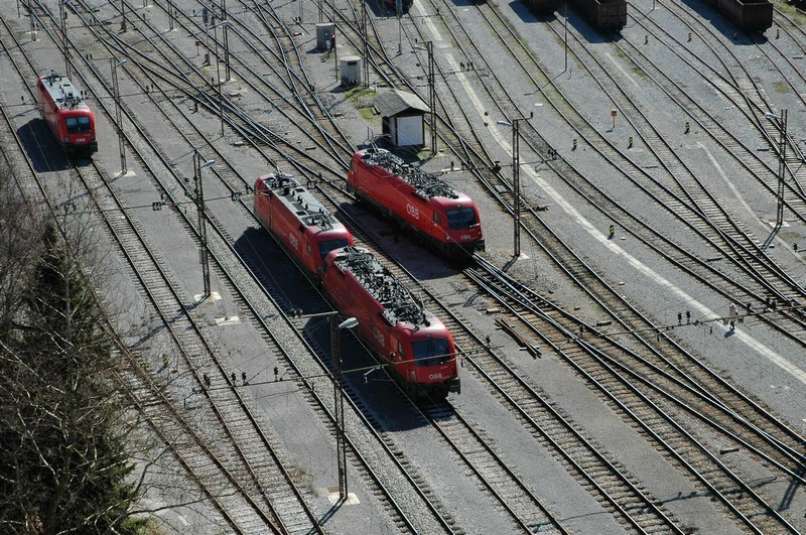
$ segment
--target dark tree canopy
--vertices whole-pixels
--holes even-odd
[[[49,534],[139,533],[143,523],[127,518],[136,493],[134,484],[129,477],[133,468],[126,449],[127,424],[121,398],[114,387],[113,372],[116,363],[110,342],[102,321],[103,316],[80,262],[52,225],[44,225],[35,261],[22,279],[27,283],[0,286],[0,302],[17,302],[14,313],[0,318],[0,450],[0,533]],[[0,257],[0,271],[10,260]]]

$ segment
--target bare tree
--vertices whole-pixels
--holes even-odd
[[[0,339],[8,335],[15,315],[20,310],[21,302],[37,257],[41,253],[42,217],[36,207],[29,206],[18,189],[11,169],[4,161],[0,161]]]
[[[67,242],[54,224],[27,208],[19,196],[11,194],[9,169],[0,170],[0,242],[0,419],[0,451],[4,452],[0,468],[0,533],[40,534],[85,533],[136,533],[143,520],[134,520],[128,515],[139,489],[132,477],[133,466],[126,446],[132,423],[112,376],[117,363],[103,310],[84,270],[87,239]],[[78,237],[87,229],[79,227]]]

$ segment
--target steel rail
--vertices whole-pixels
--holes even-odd
[[[671,438],[666,438],[661,434],[669,434],[664,430],[655,430],[637,413],[637,409],[629,407],[623,397],[613,393],[601,376],[594,376],[592,371],[586,369],[559,346],[558,341],[566,342],[570,337],[586,353],[602,366],[615,380],[629,389],[630,393],[639,399],[640,407],[649,407],[665,421],[673,430],[698,449],[705,458],[709,460],[748,494],[771,516],[782,526],[793,533],[800,533],[735,473],[716,457],[697,439],[689,433],[669,414],[623,377],[610,365],[602,360],[596,349],[572,332],[556,324],[551,318],[540,313],[538,307],[529,309],[558,331],[562,335],[553,338],[540,328],[518,313],[501,293],[480,278],[476,278],[478,284],[484,288],[486,292],[532,328],[532,332],[540,337],[558,354],[601,392],[607,398],[615,404],[696,478],[750,529],[756,534],[770,533],[755,525],[750,517],[758,516],[755,511],[745,512],[723,492],[719,490],[720,481],[713,482],[714,477],[713,470],[706,475],[693,464],[701,461],[697,459],[687,460],[679,450],[684,444],[673,445]]]
[[[152,23],[146,19],[130,5],[125,14],[129,20],[133,17],[139,24],[132,24],[165,60],[169,61],[164,48],[153,44],[152,37],[141,30],[140,25],[148,28],[176,57],[183,64],[195,74],[201,83],[197,84],[190,81],[191,87],[210,87],[211,93],[216,94],[216,84],[210,82],[197,66],[178,50],[175,44],[154,28]],[[304,123],[309,121],[304,111],[300,109],[289,100],[285,95],[273,88],[265,79],[255,76],[247,66],[241,63],[237,55],[231,55],[234,61],[241,64],[263,85],[272,89],[275,94],[288,104],[288,108],[274,106],[288,120],[288,124],[297,124],[294,118],[288,114],[287,109],[293,110],[301,116]],[[314,138],[309,132],[302,132],[305,136],[310,138],[324,153],[336,158],[337,154],[330,144],[332,140],[330,135],[326,133],[317,122],[313,122],[314,128],[321,134],[321,139]],[[233,72],[239,75],[241,80],[249,86],[257,95],[264,95],[259,87],[241,72],[233,67]],[[194,35],[194,33],[183,20],[177,17],[177,23],[186,31]],[[205,30],[189,17],[185,15],[185,19],[189,20],[200,31]],[[120,5],[116,2],[108,4],[119,12]],[[223,47],[223,44],[219,43],[211,35],[209,39],[217,44],[216,48]],[[108,34],[113,35],[110,30],[106,28]],[[210,54],[216,54],[211,49]],[[121,0],[124,4],[128,0]]]
[[[237,15],[227,16],[234,34],[253,52],[253,57],[259,58],[262,64],[272,70],[291,93],[293,99],[298,103],[295,107],[301,115],[306,116],[308,122],[316,128],[328,146],[328,151],[335,159],[338,153],[349,150],[350,144],[344,131],[336,124],[335,120],[316,95],[314,86],[307,76],[300,60],[299,67],[303,74],[301,80],[298,74],[292,70],[283,47],[273,28],[268,25],[264,25],[278,44],[279,53],[268,47],[264,41],[247,25]],[[304,84],[307,96],[311,98],[326,120],[332,133],[328,132],[320,125],[314,112],[306,102],[305,97],[298,87],[298,83]],[[282,62],[287,78],[283,77],[278,69],[264,57],[254,42],[261,44],[274,58]],[[247,65],[238,54],[230,54],[234,61],[245,67],[247,72],[251,74],[255,73],[255,66]],[[200,25],[183,11],[178,12],[200,32],[204,31],[204,27]],[[199,5],[208,7],[212,13],[219,8],[209,0],[195,0]],[[263,76],[253,76],[267,87],[272,87]],[[233,68],[232,72],[240,75],[243,80],[243,72]],[[241,34],[241,29],[249,34],[250,39]],[[297,48],[293,46],[296,57],[300,58]],[[237,0],[245,7],[249,6],[242,0]],[[160,8],[167,12],[164,6],[159,4]],[[222,48],[224,44],[214,40]],[[249,84],[253,89],[257,89],[254,84]],[[187,29],[186,25],[182,24],[183,28]],[[262,97],[264,92],[258,92]],[[283,27],[287,33],[287,28]]]
[[[756,242],[749,238],[691,168],[657,129],[640,107],[612,76],[609,71],[586,45],[576,31],[570,29],[569,34],[589,58],[596,70],[574,50],[570,51],[604,93],[608,95],[634,129],[661,166],[691,203],[688,207],[684,200],[653,177],[661,192],[652,194],[672,215],[699,235],[722,254],[731,257],[739,269],[763,288],[785,299],[787,289],[798,288],[801,294],[806,294],[793,279],[764,252]],[[707,229],[703,231],[697,224],[690,221],[680,211],[681,206],[687,208],[689,216],[698,217],[716,232],[716,237],[706,235]],[[548,26],[558,37],[562,35],[556,23],[548,22]],[[785,288],[776,287],[771,278],[780,279]],[[671,202],[660,199],[664,195],[671,196]],[[765,277],[761,269],[767,269],[770,273]],[[716,241],[723,241],[730,252]]]
[[[196,380],[197,384],[208,399],[219,421],[232,441],[247,470],[283,532],[287,531],[268,498],[256,474],[217,403],[210,397],[198,372],[185,348],[173,324],[177,320],[168,321],[168,313],[164,310],[166,305],[160,303],[160,297],[150,287],[142,272],[145,267],[140,265],[128,249],[125,240],[119,235],[120,229],[115,229],[107,211],[101,210],[111,234],[116,240],[153,305],[165,323],[167,329]],[[127,231],[136,237],[153,266],[149,269],[158,273],[164,282],[175,302],[167,306],[169,310],[185,310],[187,320],[226,382],[226,372],[200,329],[187,310],[159,261],[149,247],[142,233],[127,216],[124,220],[132,227]],[[271,454],[272,460],[277,466],[314,527],[318,523],[307,507],[291,477],[278,458],[273,447],[237,390],[233,388],[235,396],[266,450]],[[79,167],[75,167],[74,171],[78,174],[99,209],[100,201],[94,196],[106,185],[109,197],[121,213],[126,214],[116,194],[108,185],[111,181],[97,165],[92,161],[93,169],[101,179],[97,184],[90,185]],[[26,56],[32,71],[37,72]],[[246,498],[252,500],[247,493]],[[268,519],[263,519],[270,525]],[[260,513],[262,509],[255,509]]]
[[[515,511],[515,509],[496,487],[496,483],[482,474],[480,469],[454,440],[450,438],[443,428],[442,422],[438,422],[435,418],[418,409],[422,417],[428,420],[477,476],[481,482],[498,500],[502,507],[509,511],[515,521],[526,531],[531,531],[531,527],[527,523],[532,524],[536,523],[535,514],[530,512],[531,520],[522,519],[524,515],[529,513]],[[558,529],[562,529],[561,525],[551,515],[522,481],[506,465],[492,450],[473,428],[457,413],[457,422],[465,426],[466,432],[484,448],[504,473],[523,493],[540,511],[545,519],[537,522],[540,526],[545,520],[555,525]],[[208,140],[208,144],[216,153],[237,175],[243,183],[242,185],[247,185],[246,181],[228,162],[224,156]],[[175,124],[173,120],[166,116],[173,126],[184,138],[185,136],[180,127]],[[227,187],[233,191],[238,191],[240,187],[227,183]],[[196,135],[200,136],[204,135],[190,121],[185,118],[196,130]],[[213,172],[223,181],[227,180],[214,169]],[[169,100],[177,112],[181,113],[177,105]],[[400,394],[408,398],[401,388]],[[156,84],[150,83],[152,91]],[[131,76],[138,84],[137,77]],[[416,407],[415,403],[410,400],[411,404]],[[251,216],[251,211],[247,210]]]
[[[786,33],[800,49],[802,52],[806,53],[806,31],[787,14],[782,11],[774,1],[773,6],[774,12],[777,16],[776,25]],[[793,28],[798,33],[802,34],[802,39],[797,39],[788,28]],[[785,20],[788,27],[780,24],[780,20]],[[801,13],[801,16],[806,16],[806,14]]]
[[[715,376],[716,378],[716,375]]]
[[[756,274],[752,264],[761,262],[765,265],[777,276],[783,279],[786,283],[788,288],[797,288],[800,294],[805,294],[806,290],[801,289],[785,272],[774,264],[752,241],[744,239],[740,241],[721,230],[717,225],[710,223],[721,239],[725,241],[728,247],[734,251],[734,255],[727,254],[713,239],[703,235],[702,231],[680,216],[678,212],[679,206],[685,206],[685,202],[659,183],[663,193],[671,195],[678,206],[670,206],[660,199],[657,194],[648,189],[629,173],[622,168],[621,172],[626,174],[641,190],[667,208],[673,216],[679,219],[694,232],[700,235],[712,246],[724,256],[732,259],[739,269],[744,272],[750,278],[775,295],[786,298],[784,294],[772,285],[763,277]],[[545,91],[545,87],[531,74],[532,70],[524,63],[524,59],[517,54],[513,48],[517,46],[522,49],[528,61],[537,69],[542,69],[532,54],[517,38],[515,31],[504,21],[503,17],[497,9],[490,5],[477,7],[499,37],[501,41],[521,66],[524,71],[541,91]],[[504,27],[512,39],[506,39],[489,19],[485,11],[491,11],[499,25]],[[694,205],[689,209],[709,223],[706,212],[698,207],[693,197],[687,195]],[[653,183],[657,180],[628,159],[638,173]],[[689,169],[669,146],[668,151],[677,158],[679,164],[691,177],[695,177],[694,173]],[[596,134],[601,141],[610,147],[611,151],[620,154],[613,145],[598,134]],[[612,96],[612,93],[606,90],[602,80],[592,75],[597,84],[608,94]],[[708,194],[711,207],[721,210],[720,204]],[[590,131],[594,129],[581,114],[577,114]],[[664,164],[662,159],[658,156],[659,160],[670,175],[674,176],[673,172]],[[572,52],[586,68],[589,68],[573,50]],[[559,97],[569,106],[574,106],[563,97]],[[734,226],[739,236],[743,235],[742,231]],[[662,136],[657,132],[655,136],[662,141]],[[554,83],[550,81],[551,87],[558,91]],[[725,214],[727,221],[732,223],[731,219]],[[601,151],[599,147],[594,146],[594,149]],[[754,249],[751,253],[747,247]],[[707,192],[704,187],[699,188]],[[641,129],[635,128],[639,133]],[[607,69],[601,68],[606,73]],[[576,131],[585,137],[583,133]]]
[[[670,2],[678,12],[674,12],[666,3],[661,2],[662,6],[696,32],[724,68],[730,79],[729,84],[735,89],[737,94],[729,96],[735,103],[737,95],[743,101],[750,115],[751,122],[755,124],[770,146],[777,152],[777,144],[775,140],[779,130],[766,120],[765,114],[773,109],[767,97],[759,88],[758,83],[750,74],[744,64],[716,33],[710,25],[703,24],[700,19],[693,15],[689,8],[676,2]],[[784,167],[798,188],[794,188],[789,184],[784,185],[794,192],[806,203],[806,193],[800,185],[799,179],[806,179],[806,170],[802,165],[793,171],[788,162],[784,161]],[[680,12],[684,13],[692,21],[703,29],[700,33],[680,17]],[[721,55],[716,51],[717,47],[724,50],[729,57],[729,61],[724,61]],[[703,38],[703,32],[709,35],[716,45],[713,45]],[[793,140],[787,137],[785,141],[790,148],[793,144]],[[799,91],[794,91],[799,95]]]
[[[485,275],[506,286],[508,292],[515,294],[519,303],[533,314],[539,315],[542,322],[546,316],[551,319],[555,327],[561,326],[565,333],[589,333],[593,336],[586,339],[586,343],[596,350],[602,357],[630,374],[635,376],[722,433],[728,436],[765,460],[776,466],[787,475],[806,484],[806,479],[766,453],[761,451],[738,434],[746,428],[773,447],[784,459],[797,467],[806,461],[806,455],[802,451],[806,441],[803,437],[794,437],[794,444],[789,444],[758,427],[748,419],[726,405],[707,390],[708,384],[700,385],[685,373],[677,370],[673,363],[663,360],[659,365],[651,362],[634,350],[613,339],[610,335],[539,295],[533,290],[512,278],[484,258],[477,258],[478,269],[468,268],[468,272],[475,280]],[[720,423],[667,388],[660,384],[660,380],[691,394],[696,398],[700,398],[706,405],[726,414],[733,422]],[[743,428],[738,431],[731,430],[731,424],[740,424]],[[667,371],[666,366],[675,371],[675,375]],[[646,368],[644,372],[638,371],[637,367]],[[759,415],[766,415],[759,408]],[[634,366],[627,363],[634,360]]]
[[[220,471],[222,476],[242,495],[243,501],[250,506],[266,525],[271,526],[268,518],[264,516],[262,511],[232,473],[219,458],[190,427],[185,427],[200,447]],[[161,431],[157,430],[159,436],[171,449],[173,454],[194,480],[231,527],[240,533],[245,533],[230,515],[224,506],[209,488],[210,482],[206,483],[202,481],[201,477],[190,468],[191,462],[184,458],[174,443],[167,439]],[[29,160],[25,157],[26,162],[30,165],[32,175],[40,186],[43,197],[47,199],[47,203],[50,208],[54,218],[58,221],[58,217],[47,194]],[[3,106],[2,113],[6,122],[10,128],[10,132],[15,132],[14,124],[8,116]],[[25,155],[25,149],[14,133],[21,154]],[[112,227],[108,227],[112,236],[117,238]],[[128,259],[133,261],[127,251],[123,250]],[[144,285],[144,291],[150,294],[150,289]],[[4,50],[9,53],[8,48],[2,43]],[[13,57],[9,56],[14,64]]]
[[[780,65],[772,58],[770,54],[763,45],[767,44],[774,49],[777,54],[785,63],[800,79],[804,87],[806,87],[806,75],[804,75],[803,70],[794,65],[788,55],[772,40],[767,40],[764,42],[754,34],[750,34],[756,48],[767,60],[778,73],[802,104],[806,107],[806,98],[802,92],[795,87],[795,83],[786,75]]]
[[[735,292],[719,286],[706,275],[695,270],[695,266],[721,279],[723,283],[740,289],[743,294],[752,296],[759,303],[765,303],[767,298],[759,296],[732,278],[728,278],[706,261],[697,257],[662,235],[658,234],[643,221],[636,218],[579,174],[568,162],[561,158],[556,162],[547,162],[577,193],[590,200],[594,207],[627,228],[646,245],[684,271],[688,273],[731,300],[736,301]],[[511,113],[515,106],[507,101],[508,97],[503,89],[490,94],[494,105],[504,110],[509,109]],[[521,135],[532,146],[546,147],[551,146],[540,137],[536,130],[528,130]],[[785,329],[770,322],[773,327],[802,345],[806,346],[806,341],[795,335],[791,329]],[[651,233],[651,237],[636,234],[635,226]],[[677,250],[682,254],[682,258],[671,255],[668,249]],[[448,24],[448,29],[456,40],[454,29]],[[661,240],[667,247],[659,247],[656,240]],[[478,52],[480,59],[479,64],[485,64],[483,56]],[[487,90],[492,91],[484,80],[480,80]],[[797,318],[791,318],[798,324],[806,322]],[[616,210],[622,217],[614,217],[612,210]],[[609,211],[604,209],[605,205],[611,207]],[[493,82],[500,84],[493,77]],[[462,25],[457,24],[459,31]],[[535,149],[539,154],[542,150]],[[471,40],[470,47],[474,46]],[[573,183],[569,178],[574,178]]]
[[[634,20],[645,30],[649,24],[656,29],[684,52],[682,53],[661,39],[658,40],[679,58],[695,70],[701,72],[693,63],[699,64],[716,78],[722,81],[725,85],[712,83],[711,76],[703,75],[704,79],[709,82],[716,91],[735,104],[737,109],[754,125],[771,146],[776,146],[774,138],[777,133],[765,127],[766,122],[759,119],[758,114],[764,114],[764,108],[745,94],[746,88],[742,88],[723,59],[697,30],[688,25],[709,49],[728,74],[726,75],[717,71],[714,66],[697,56],[691,56],[690,60],[682,57],[691,55],[682,42],[651,18],[639,11],[643,16]],[[740,148],[745,156],[744,160],[734,156],[738,163],[760,182],[770,193],[775,194],[775,186],[777,179],[777,171],[773,169],[735,136],[716,120],[714,127],[722,131],[723,136],[728,138],[733,148]],[[795,195],[797,201],[806,206],[806,192],[797,180],[795,172],[788,167],[788,171],[795,184],[785,183],[786,190]],[[795,217],[806,223],[806,212],[800,212],[794,208],[791,201],[784,200],[785,204]],[[708,129],[704,129],[719,145],[723,146],[729,154],[733,154],[730,146],[726,147],[726,141],[718,137]],[[758,89],[751,77],[745,75],[751,91],[758,93]],[[702,110],[709,118],[713,122],[709,112]],[[725,90],[726,85],[734,90],[730,92]],[[643,57],[643,53],[636,50],[639,55]],[[746,160],[750,160],[754,165],[748,164]],[[741,63],[734,59],[742,69]],[[627,41],[630,47],[636,47]],[[667,10],[671,11],[667,6],[663,5]]]
[[[618,511],[621,518],[640,533],[646,533],[641,523],[646,521],[650,525],[659,520],[668,525],[674,533],[683,533],[658,506],[655,499],[645,495],[622,470],[618,468],[601,453],[601,448],[594,445],[584,437],[567,418],[562,415],[515,372],[505,361],[483,342],[465,322],[439,300],[435,294],[403,266],[393,259],[380,258],[381,262],[399,277],[410,281],[427,296],[432,309],[441,309],[445,315],[441,317],[457,338],[457,349],[464,360],[472,364],[482,379],[487,382],[493,391],[507,401],[510,410],[525,420],[535,435],[543,437],[552,447],[559,457],[572,466],[580,478],[586,481],[596,489],[600,499],[608,503]],[[380,243],[368,236],[350,214],[343,209],[340,201],[318,186],[319,191],[339,212],[343,218],[363,241],[373,243],[374,247],[388,254]],[[604,470],[616,478],[629,491],[627,496],[620,490],[617,498],[603,485],[607,484],[600,470]],[[628,512],[631,507],[625,504],[634,499],[640,500],[651,514],[651,519],[637,520]],[[558,437],[556,429],[550,430],[540,423],[542,411],[547,411],[553,422],[558,422],[568,435]],[[492,366],[481,362],[482,357],[474,357],[475,350],[462,344],[460,336],[492,361]],[[560,440],[567,440],[569,436],[584,449],[584,453],[570,447],[564,447]],[[511,386],[501,384],[501,380],[493,377],[493,373],[505,375]],[[524,400],[534,400],[543,409],[537,409],[533,406],[524,407]],[[598,468],[590,468],[590,462],[597,463]],[[350,197],[342,191],[338,190],[342,196]]]
[[[364,427],[374,434],[386,452],[404,476],[412,485],[447,532],[453,532],[453,530],[422,491],[409,473],[401,464],[394,453],[384,441],[372,429],[361,412],[354,406],[355,412],[364,423]],[[278,343],[264,319],[252,302],[240,288],[239,283],[224,265],[215,252],[211,250],[211,254],[216,261],[225,277],[246,305],[253,312],[255,321],[261,325],[265,334],[274,344]],[[391,496],[351,439],[348,438],[348,443],[361,464],[365,467],[371,478],[383,491],[409,529],[415,531],[414,527]],[[247,274],[253,282],[262,287],[258,277],[247,267],[245,262],[233,248],[231,238],[227,237],[225,232],[220,229],[214,218],[208,214],[208,219],[212,224],[212,228],[220,235],[222,240],[228,248],[232,257],[237,258],[240,262],[240,267],[246,270]],[[168,170],[173,175],[169,162],[153,142],[152,138],[146,134],[139,123],[124,104],[124,110],[128,118],[138,132],[140,136]],[[324,414],[332,421],[333,417],[320,397],[313,391],[294,361],[286,354],[291,368],[319,404]],[[156,177],[157,175],[151,170],[152,176],[164,195],[176,206],[176,202],[170,189],[165,187]],[[295,330],[296,334],[314,356],[318,358],[318,354],[302,336]],[[192,232],[196,232],[192,222],[185,216],[186,227]],[[145,159],[130,139],[130,144],[145,165]],[[278,307],[279,312],[288,324],[292,323],[287,315]],[[95,75],[108,92],[106,84],[96,71]],[[85,57],[81,59],[95,72],[94,67]],[[176,182],[185,187],[179,177],[174,176]],[[321,369],[327,373],[327,367],[320,362]],[[266,291],[262,292],[273,302],[273,298]],[[110,114],[110,121],[114,122]],[[57,48],[60,43],[56,42]]]

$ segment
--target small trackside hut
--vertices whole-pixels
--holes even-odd
[[[382,117],[382,133],[387,136],[391,145],[398,147],[419,146],[424,146],[425,135],[424,114],[430,113],[430,109],[417,95],[395,89],[381,93],[375,98],[374,105]]]

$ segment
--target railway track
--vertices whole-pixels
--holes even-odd
[[[727,82],[736,92],[729,94],[732,101],[750,117],[772,149],[777,152],[777,139],[780,132],[774,121],[765,115],[774,111],[769,99],[741,61],[720,36],[708,25],[703,23],[687,6],[673,2],[661,4],[696,33],[721,64],[727,75]],[[785,169],[797,187],[795,191],[801,200],[806,201],[806,194],[801,185],[806,179],[806,171],[801,164],[794,168],[786,161]],[[792,153],[801,153],[797,141],[788,137],[785,142]],[[789,84],[793,91],[804,102],[800,90]],[[793,163],[802,164],[802,160],[798,159]],[[782,75],[785,82],[789,83],[788,79]],[[727,62],[722,56],[727,55]]]
[[[591,451],[592,451],[595,449],[591,447]],[[612,483],[611,484],[612,486]]]
[[[643,16],[635,19],[636,23],[656,37],[678,58],[697,72],[742,113],[755,128],[764,141],[776,151],[778,132],[771,121],[763,115],[772,109],[755,82],[735,55],[715,36],[710,28],[704,26],[686,12],[672,4],[662,4],[666,9],[693,31],[722,68],[720,73],[713,65],[690,53],[684,44],[649,17]],[[734,158],[769,191],[774,194],[777,186],[777,172],[761,159],[743,142],[726,129],[699,105],[694,105],[697,115],[706,118],[703,129]],[[806,218],[806,192],[802,185],[804,178],[800,169],[793,170],[788,166],[787,171],[792,180],[786,182],[785,190],[788,195],[785,199],[786,208],[802,223]],[[647,57],[630,43],[624,42],[640,57]],[[724,49],[730,57],[727,62],[717,49]],[[651,73],[658,69],[651,64],[645,72]],[[642,70],[644,63],[633,60]],[[684,110],[691,114],[692,107],[686,106]],[[668,93],[668,86],[663,85],[663,90]],[[690,98],[682,90],[685,99]],[[789,141],[791,150],[796,150]],[[680,92],[677,87],[673,92]]]
[[[770,510],[769,507],[765,506],[767,508],[764,510],[768,510],[769,511]]]
[[[353,441],[348,439],[348,443],[353,452],[356,467],[361,470],[362,479],[368,482],[370,489],[384,504],[384,508],[390,511],[394,524],[407,531],[417,531],[402,511],[399,505],[394,501],[376,473],[371,469],[367,460],[363,457]],[[226,280],[233,292],[243,300],[262,329],[264,339],[277,343],[271,330],[263,318],[270,316],[260,305],[256,305],[247,295],[255,295],[254,291],[248,292],[241,289],[245,281],[232,275],[229,269],[235,269],[232,261],[226,262],[219,259],[215,252],[215,236],[211,241],[211,252],[216,261],[222,279]],[[405,479],[412,485],[416,498],[414,503],[422,499],[419,511],[431,511],[436,519],[436,525],[441,525],[443,530],[449,533],[460,532],[450,526],[442,515],[432,503],[433,493],[427,490],[423,492],[421,478],[410,475],[411,467],[407,467],[398,461],[396,453],[383,440],[378,439],[394,465],[398,467]],[[315,391],[314,386],[304,379],[306,375],[321,376],[328,376],[327,368],[319,365],[315,371],[304,374],[291,357],[284,351],[286,374],[297,378],[301,386],[307,389],[306,394],[319,413],[328,421],[328,425],[332,428],[332,414],[323,398]],[[174,197],[171,186],[158,185],[170,205],[177,206],[182,203]],[[371,428],[359,412],[355,411],[360,422],[359,427],[364,430]],[[251,278],[251,284],[261,287],[253,273],[249,272],[247,267],[247,278]],[[195,233],[192,222],[185,215],[185,226]],[[230,245],[229,253],[235,260],[239,257]],[[137,122],[126,110],[127,118],[137,127]],[[149,147],[159,156],[159,152],[153,144],[149,142]],[[163,158],[162,162],[166,169],[171,169]],[[140,130],[141,137],[145,140],[149,138]],[[151,170],[152,177],[158,183],[155,173]],[[145,159],[140,155],[140,162],[145,165]],[[133,149],[137,150],[135,144],[130,140]],[[216,221],[208,215],[213,223]],[[178,182],[180,177],[174,176]],[[416,484],[415,478],[421,482]],[[311,347],[305,346],[312,352]],[[91,87],[90,83],[84,86]],[[412,495],[407,499],[411,501]]]
[[[735,275],[725,273],[714,266],[705,258],[696,255],[652,229],[645,221],[640,220],[582,176],[562,158],[549,164],[574,190],[588,200],[612,220],[638,237],[643,243],[676,266],[712,288],[729,300],[743,307],[748,301],[743,295],[751,299],[752,306],[763,308],[768,301],[767,290],[763,287],[768,282],[762,278],[762,287],[758,289],[758,274],[750,280],[736,280]],[[787,313],[784,317],[793,324],[788,328],[780,328],[778,318],[767,321],[768,325],[802,345],[806,344],[803,318]],[[491,99],[507,117],[519,116],[519,113],[501,85],[493,79],[490,83],[497,86],[491,89],[485,81],[485,88],[489,90]],[[476,64],[485,65],[484,58],[467,37],[459,38],[455,35],[462,30],[458,20],[452,23],[445,22],[451,33],[466,53],[476,51],[470,56]],[[536,87],[540,89],[550,104],[556,97],[562,103],[563,99],[554,83],[543,74],[543,78],[532,79]],[[546,154],[551,146],[534,130],[527,130],[523,137],[537,154]],[[752,274],[759,260],[748,256],[738,261],[740,272]],[[646,171],[626,160],[627,177],[635,173],[646,176]],[[592,146],[598,150],[609,147],[607,154],[617,155],[616,150],[605,141],[603,145],[595,141]],[[568,108],[582,120],[578,113],[566,102],[556,109],[562,114]],[[523,66],[526,75],[532,77],[537,70]],[[791,299],[796,297],[790,293],[777,298]],[[782,274],[780,270],[771,265],[774,273]],[[491,11],[491,6],[478,6]]]
[[[206,35],[202,43],[209,47],[210,63],[215,59],[216,67],[211,77],[196,65],[148,19],[144,17],[130,2],[124,0],[125,13],[129,26],[139,32],[143,39],[149,43],[154,51],[166,61],[180,69],[173,74],[184,80],[189,92],[203,87],[210,102],[221,106],[224,100],[223,83],[214,83],[224,59],[220,57],[224,42],[183,10],[173,10],[175,22],[180,29],[191,35]],[[310,108],[301,103],[292,95],[287,94],[271,84],[265,77],[258,74],[262,69],[244,63],[237,54],[231,54],[231,72],[255,94],[261,96],[265,103],[282,115],[288,125],[308,124],[313,126],[313,132],[300,132],[301,137],[309,139],[327,158],[338,158],[344,147],[343,132],[333,127],[329,131],[321,126]],[[230,33],[253,52],[251,56],[261,58],[265,55],[248,39],[241,34],[243,27],[236,23],[237,19],[230,18],[232,31]],[[118,37],[119,44],[126,47],[126,55],[135,53],[136,48],[128,45]],[[307,153],[292,143],[288,145],[288,150],[295,150],[301,158]],[[267,91],[281,101],[282,107],[265,96]],[[118,2],[107,6],[120,13]],[[268,62],[260,61],[263,67],[270,68]],[[106,28],[107,35],[115,37],[110,30]],[[312,164],[316,163],[315,159],[308,156]],[[146,54],[141,54],[142,58],[150,60]],[[164,3],[157,4],[166,11]]]
[[[539,528],[545,531],[547,526],[552,525],[561,533],[565,533],[557,521],[550,515],[526,486],[486,444],[477,432],[458,414],[449,423],[430,415],[430,412],[437,411],[439,407],[434,407],[429,411],[421,413],[424,419],[434,426],[459,456],[477,476],[479,480],[498,501],[501,507],[508,511],[518,528],[530,531]],[[188,134],[166,113],[166,117],[175,130],[192,146],[193,140],[205,140],[197,127],[196,132]],[[233,185],[232,181],[235,171],[233,166],[228,177],[218,176],[233,191],[238,191],[248,183],[238,175],[242,184]],[[181,113],[180,108],[167,98],[161,101],[174,108],[174,114]],[[467,453],[483,446],[485,455]],[[146,84],[161,91],[154,81],[147,78]],[[191,120],[184,116],[184,122],[192,126]],[[130,77],[135,81],[145,73]],[[456,437],[460,428],[463,432],[460,438]],[[222,154],[218,152],[217,156],[227,161]],[[516,495],[518,499],[509,504]],[[159,106],[155,100],[154,105]]]
[[[675,459],[691,472],[755,533],[777,533],[782,529],[795,533],[799,532],[747,483],[740,464],[733,462],[730,466],[720,459],[721,452],[731,448],[723,448],[717,453],[679,423],[686,415],[695,417],[730,439],[736,448],[749,452],[760,465],[773,467],[772,479],[782,476],[803,485],[806,459],[803,452],[804,440],[791,430],[774,427],[768,432],[752,422],[757,420],[762,424],[776,420],[757,406],[738,412],[723,403],[715,393],[727,391],[727,403],[743,405],[717,376],[701,378],[704,370],[675,370],[668,361],[651,355],[647,358],[618,343],[597,328],[558,308],[487,262],[480,259],[479,268],[471,271],[471,275],[487,293],[508,310],[512,318],[526,326],[531,337],[548,345],[600,391],[602,398],[624,408],[644,431],[663,443]],[[752,420],[744,419],[742,413],[757,417]]]
[[[184,304],[190,301],[181,295],[173,279],[144,237],[143,232],[127,214],[114,191],[108,186],[113,180],[92,160],[88,169],[74,166],[71,173],[79,178],[103,219],[110,236],[114,239],[156,312],[164,322],[174,344],[182,357],[180,372],[195,379],[194,388],[204,394],[213,417],[204,423],[206,429],[223,429],[224,437],[203,439],[166,396],[159,397],[161,407],[170,410],[184,435],[193,438],[196,451],[183,452],[175,439],[167,443],[183,465],[193,468],[192,475],[207,490],[222,478],[230,483],[236,492],[223,509],[234,530],[243,533],[253,533],[267,527],[276,533],[297,533],[322,532],[299,490],[277,455],[275,446],[228,377],[214,349]],[[137,404],[148,409],[144,414],[155,429],[159,427],[154,404],[139,398]],[[220,390],[215,397],[208,394],[208,387],[230,386],[229,399],[223,399]],[[200,363],[212,363],[206,379],[201,378]],[[17,62],[13,62],[24,86],[26,78]],[[170,430],[159,428],[158,433],[163,438],[171,436]],[[146,383],[152,395],[156,386]],[[282,502],[282,510],[275,507],[278,502]],[[29,66],[35,74],[35,67],[29,61]],[[213,493],[205,491],[209,497],[220,492]],[[182,311],[182,315],[176,317],[176,311]]]
[[[584,43],[584,39],[572,30],[569,34],[581,51],[572,50],[572,54],[621,111],[626,120],[634,127],[644,144],[654,156],[672,184],[671,189],[658,182],[647,187],[654,199],[711,246],[717,254],[733,258],[737,269],[744,279],[756,287],[758,293],[769,292],[787,301],[798,299],[804,293],[797,282],[771,258],[767,256],[745,228],[737,222],[723,206],[722,202],[713,196],[703,181],[684,160],[650,120],[647,114],[619,84],[611,75],[609,71]],[[561,35],[558,23],[548,23],[557,37]]]
[[[476,376],[504,405],[535,438],[539,444],[549,449],[555,457],[605,508],[613,513],[619,522],[631,532],[640,533],[664,532],[683,533],[671,517],[624,469],[609,459],[603,448],[587,439],[574,423],[556,409],[550,401],[507,364],[505,359],[484,343],[461,317],[442,303],[438,296],[403,267],[385,258],[379,259],[397,277],[414,287],[428,309],[441,311],[440,318],[454,335],[458,351],[464,361],[471,364]],[[343,197],[354,201],[341,190],[324,191],[324,187],[317,187],[322,196],[338,211],[360,241],[381,247],[374,239],[363,231],[350,214],[343,209]],[[467,437],[467,429],[462,422],[451,420],[451,433],[462,432]],[[445,414],[446,405],[437,405],[438,414]],[[527,525],[536,525],[539,521],[530,520]],[[468,438],[463,438],[463,444],[468,444]]]

